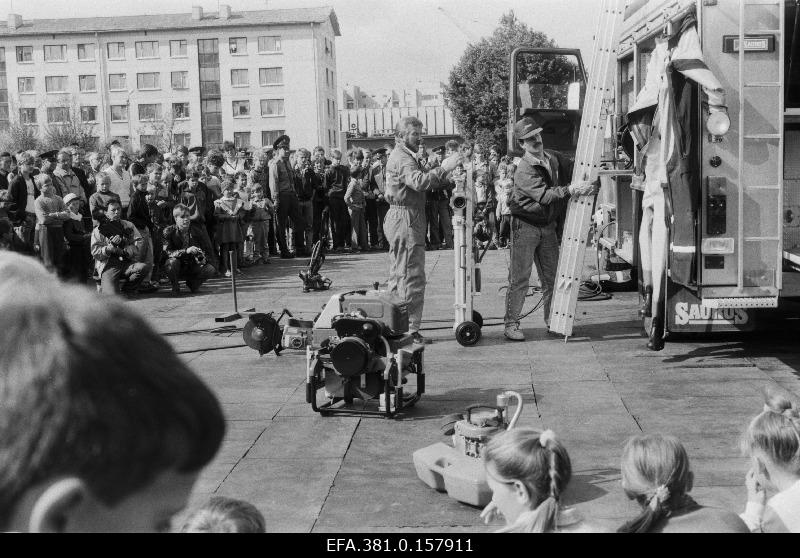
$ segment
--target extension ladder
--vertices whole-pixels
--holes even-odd
[[[624,16],[625,0],[603,0],[600,16],[596,30],[588,78],[587,94],[581,121],[581,125],[572,178],[573,182],[594,180],[597,176],[608,114],[613,110],[605,100],[613,97],[613,72],[617,57],[619,28]],[[584,256],[594,204],[594,196],[573,196],[569,200],[552,302],[550,330],[568,337],[572,334],[576,304],[580,287]]]

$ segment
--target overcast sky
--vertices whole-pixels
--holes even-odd
[[[330,5],[339,19],[342,36],[337,39],[338,85],[355,84],[365,89],[402,87],[417,81],[447,80],[451,68],[457,61],[468,43],[491,34],[502,14],[513,8],[519,19],[556,40],[559,46],[581,48],[587,65],[600,4],[597,0],[264,0],[78,0],[0,0],[1,18],[12,11],[27,19],[61,17],[79,17],[191,12],[192,5],[200,5],[207,11],[216,11],[219,3],[230,5],[233,11]]]

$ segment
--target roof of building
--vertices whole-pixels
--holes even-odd
[[[11,29],[4,25],[0,29],[0,39],[4,38],[45,34],[74,34],[128,32],[185,29],[202,29],[207,28],[322,23],[330,20],[335,36],[341,36],[338,20],[332,6],[291,9],[276,9],[252,11],[232,12],[227,20],[220,18],[218,12],[204,13],[201,20],[192,19],[192,13],[166,14],[82,18],[41,19],[23,20],[22,25],[15,29]]]

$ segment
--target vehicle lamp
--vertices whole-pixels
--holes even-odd
[[[725,111],[718,111],[710,114],[706,122],[706,127],[709,133],[714,136],[723,136],[730,130],[730,119]]]

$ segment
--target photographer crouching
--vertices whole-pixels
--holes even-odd
[[[509,269],[509,283],[506,296],[505,327],[504,335],[508,340],[523,341],[524,335],[520,327],[520,315],[528,291],[532,265],[536,266],[541,283],[545,322],[549,328],[551,304],[559,257],[559,241],[556,228],[563,206],[560,201],[570,196],[594,194],[598,183],[581,182],[565,185],[564,181],[569,179],[564,155],[555,151],[544,149],[541,133],[544,127],[531,116],[525,116],[517,122],[514,128],[515,138],[524,151],[515,173],[513,190],[507,202],[511,215],[511,261]]]
[[[192,233],[189,208],[182,204],[177,204],[173,210],[175,224],[163,230],[164,251],[167,257],[165,269],[172,286],[172,295],[180,294],[180,280],[184,279],[187,286],[192,293],[196,292],[205,280],[216,275],[216,269],[207,262],[205,254],[202,249],[203,242],[200,237]]]
[[[389,291],[408,302],[409,328],[415,343],[424,344],[425,340],[419,332],[422,315],[426,280],[425,265],[426,217],[425,213],[426,191],[443,189],[448,186],[445,175],[455,169],[461,159],[457,155],[443,161],[440,167],[425,171],[419,161],[417,155],[422,133],[422,122],[417,118],[409,116],[401,119],[396,126],[395,135],[396,144],[388,159],[386,169],[385,198],[390,206],[383,225],[384,234],[389,245],[390,269],[388,284]]]

